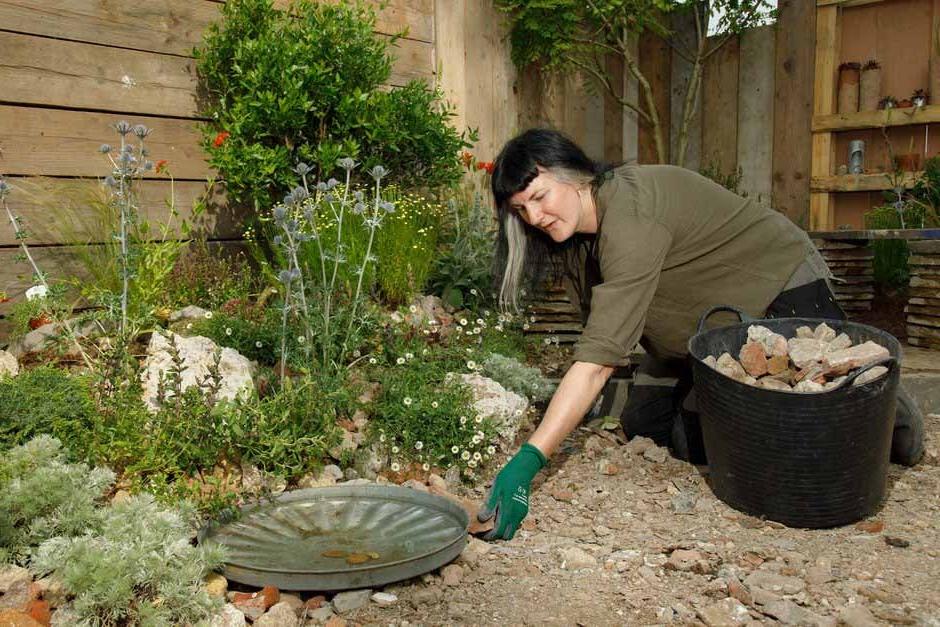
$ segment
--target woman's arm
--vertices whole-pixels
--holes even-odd
[[[548,458],[579,423],[592,406],[595,400],[614,370],[612,366],[600,365],[588,362],[577,361],[567,371],[552,398],[541,422],[528,443],[538,448]]]

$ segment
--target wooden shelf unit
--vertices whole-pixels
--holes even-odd
[[[835,150],[836,142],[835,133],[842,131],[907,126],[940,122],[940,105],[929,105],[917,108],[902,108],[841,114],[836,112],[836,86],[841,44],[841,14],[843,9],[892,1],[888,0],[816,0],[816,36],[814,101],[813,105],[810,204],[810,229],[817,232],[835,229],[833,193],[860,191],[877,191],[893,188],[885,174],[835,175],[833,165],[836,161]],[[937,36],[940,16],[935,10],[933,18],[930,67],[940,66]],[[918,173],[909,173],[905,178],[905,186],[909,188]]]
[[[895,188],[890,175],[886,173],[868,173],[864,174],[855,174],[820,176],[813,176],[810,185],[811,192],[827,193],[844,192],[888,191]],[[923,172],[907,172],[902,175],[900,182],[904,189],[912,189]]]

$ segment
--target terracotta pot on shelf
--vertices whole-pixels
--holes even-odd
[[[838,82],[838,113],[854,113],[859,111],[859,91],[860,73],[861,69],[859,63],[844,63],[839,67]]]
[[[859,111],[873,111],[878,109],[879,105],[881,89],[881,67],[868,67],[862,70],[860,77],[859,98]]]
[[[895,163],[898,169],[905,172],[914,172],[921,169],[921,153],[907,153],[905,154],[900,154],[895,156]]]

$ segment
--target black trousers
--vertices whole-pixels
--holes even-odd
[[[634,382],[629,389],[628,399],[621,417],[621,423],[628,438],[639,436],[649,437],[659,445],[670,447],[676,456],[696,464],[707,463],[695,396],[691,365],[688,359],[658,360],[647,354],[639,365]],[[818,281],[782,292],[770,305],[765,314],[766,318],[805,317],[844,320],[845,316],[825,280]],[[896,419],[892,448],[892,461],[908,465],[916,463],[923,454],[923,416],[916,404],[903,387],[899,387]]]

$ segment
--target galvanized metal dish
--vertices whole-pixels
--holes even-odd
[[[228,558],[224,570],[225,578],[255,586],[273,585],[283,589],[330,591],[378,586],[420,575],[448,563],[460,554],[466,544],[469,518],[463,508],[445,498],[397,486],[369,484],[306,489],[289,492],[242,508],[240,518],[234,522],[209,524],[197,535],[200,543],[219,543],[227,549]]]

